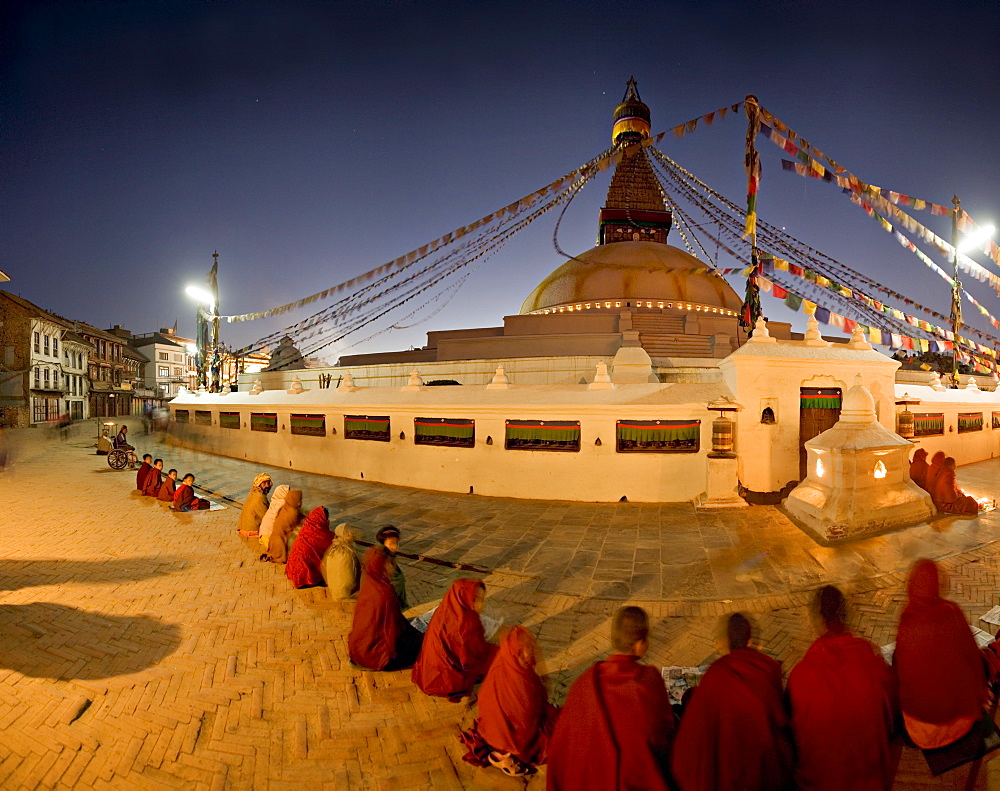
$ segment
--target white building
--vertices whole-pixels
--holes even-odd
[[[63,398],[65,410],[73,420],[90,418],[89,399],[89,383],[88,374],[89,356],[94,347],[81,336],[67,329],[62,338],[63,354]]]
[[[156,398],[161,401],[170,400],[177,395],[181,387],[191,387],[190,371],[194,369],[194,360],[188,349],[194,341],[178,336],[173,328],[162,328],[157,332],[133,336],[130,345],[146,360],[144,382],[145,386],[156,394]]]

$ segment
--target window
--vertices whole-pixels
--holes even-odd
[[[183,362],[183,355],[181,354],[174,354],[173,357],[173,361],[176,362]]]
[[[157,370],[157,374],[158,378],[165,378],[169,377],[169,367],[165,366],[158,366]]]
[[[178,423],[189,423],[189,410],[178,409],[174,411],[174,420]]]
[[[691,420],[619,420],[616,424],[616,450],[621,453],[636,452],[686,453],[698,452],[700,446],[701,420]]]
[[[44,385],[45,389],[48,389],[50,386],[50,372],[48,368],[45,368],[43,373]]]
[[[419,417],[414,419],[414,444],[435,445],[454,447],[474,447],[475,441],[475,422],[469,419],[451,418],[425,418]]]
[[[34,336],[33,341],[34,339],[33,347],[34,353],[39,354],[40,352],[40,343],[41,345],[40,336],[40,332],[34,332]]]
[[[169,361],[169,354],[166,352],[159,352],[158,355],[158,360],[161,361]]]
[[[390,441],[390,418],[386,416],[344,415],[344,425],[345,439],[356,439],[382,441]]]
[[[325,425],[325,415],[319,414],[290,414],[290,433],[297,435],[322,436],[326,436]]]
[[[199,425],[211,425],[212,421],[212,414],[210,410],[195,410],[195,423]]]
[[[59,353],[59,341],[57,337],[53,337],[52,342],[52,352],[53,356],[58,357]]]
[[[37,365],[34,369],[34,389],[40,389],[41,385],[41,369]]]
[[[984,427],[984,422],[983,413],[958,413],[958,433],[962,433],[982,431]]]
[[[174,376],[181,376],[182,374],[182,368],[178,367],[174,367],[173,370]]]
[[[992,411],[992,429],[1000,429],[1000,412],[996,411]]]
[[[277,433],[278,429],[277,424],[277,417],[276,413],[251,413],[251,418],[250,425],[251,431],[257,431],[273,433]]]
[[[578,421],[506,420],[505,448],[512,449],[555,451],[580,451],[580,425]]]
[[[219,422],[220,428],[233,429],[240,429],[240,412],[219,412]]]
[[[918,414],[914,414],[914,436],[925,436],[942,435],[944,432],[944,417],[943,413],[922,413]]]
[[[50,336],[44,334],[43,339],[44,354],[49,356],[50,352]]]

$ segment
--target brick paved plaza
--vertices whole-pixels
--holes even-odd
[[[329,602],[321,591],[295,592],[276,566],[263,563],[234,531],[237,509],[178,515],[134,492],[135,472],[114,472],[93,451],[89,425],[65,443],[38,429],[12,433],[16,463],[0,475],[3,549],[0,553],[2,668],[0,672],[0,788],[233,789],[544,789],[544,770],[527,783],[464,764],[455,735],[474,718],[474,708],[426,697],[411,685],[408,672],[370,673],[349,666],[345,644],[353,605]],[[402,550],[490,569],[482,576],[424,562],[404,561],[415,614],[432,607],[455,577],[481,576],[488,585],[487,614],[532,627],[543,645],[551,693],[561,703],[570,682],[606,649],[610,616],[625,600],[647,608],[653,619],[649,663],[695,665],[713,658],[719,617],[737,608],[758,619],[766,652],[783,661],[786,673],[812,640],[807,603],[814,587],[832,580],[850,594],[852,627],[879,645],[891,642],[904,600],[905,571],[917,556],[940,557],[951,576],[951,594],[972,622],[998,601],[1000,518],[996,510],[971,521],[945,518],[925,526],[836,548],[818,547],[773,507],[703,514],[686,505],[540,503],[433,493],[272,469],[273,480],[303,489],[305,508],[328,505],[333,523],[347,520],[371,540],[377,526],[391,522],[403,528]],[[134,442],[222,497],[241,500],[259,466],[175,448],[144,436],[136,421]],[[967,768],[934,780],[917,751],[901,748],[895,788],[1000,788],[1000,758],[983,765],[970,783]],[[971,494],[996,496],[999,461],[960,468],[960,482]]]

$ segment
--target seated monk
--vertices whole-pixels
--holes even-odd
[[[481,618],[486,594],[485,585],[480,581],[469,579],[457,579],[450,587],[432,617],[427,629],[419,656],[411,674],[412,680],[425,694],[448,698],[453,702],[459,702],[461,698],[470,695],[474,687],[485,675],[497,651],[497,646],[487,642]]]
[[[941,588],[946,586],[946,578],[934,561],[924,559],[915,564],[908,580],[908,603],[900,618],[893,661],[898,678],[900,705],[906,730],[914,744],[923,749],[934,749],[949,745],[966,735],[982,715],[987,698],[986,679],[983,658],[961,609],[954,603],[940,596]]]
[[[157,500],[172,503],[175,492],[176,481],[178,473],[176,469],[170,469],[161,486],[157,496]]]
[[[302,497],[302,491],[290,489],[284,501],[275,518],[269,539],[268,550],[261,559],[281,564],[286,563],[288,556],[288,539],[292,532],[302,521],[304,517],[301,511]]]
[[[463,734],[463,740],[468,744],[468,737],[478,736],[485,744],[487,757],[503,766],[505,761],[514,775],[527,774],[528,768],[546,763],[548,746],[560,710],[549,702],[546,689],[535,668],[538,657],[537,641],[529,630],[522,626],[516,626],[507,632],[501,641],[498,652],[480,688],[478,698],[479,719],[475,723],[471,734]]]
[[[300,589],[325,585],[322,569],[324,555],[334,540],[334,533],[330,530],[328,509],[320,507],[311,510],[294,541],[290,550],[286,567],[286,575],[296,589]]]
[[[158,496],[162,483],[162,475],[163,463],[162,459],[156,459],[147,474],[143,490],[143,496],[154,497]]]
[[[360,561],[354,548],[354,543],[357,537],[356,532],[345,523],[340,523],[334,531],[334,539],[323,558],[321,569],[327,588],[327,598],[341,601],[351,599],[358,592],[360,580]]]
[[[403,616],[398,597],[389,579],[389,558],[385,547],[376,544],[367,551],[362,562],[362,582],[348,640],[349,658],[354,665],[371,670],[395,670],[412,666],[418,655],[423,637]]]
[[[782,692],[781,664],[751,646],[752,628],[746,616],[735,612],[726,622],[729,653],[712,663],[687,703],[674,746],[672,765],[675,780],[682,791],[778,791],[791,787],[792,752]]]
[[[146,479],[150,469],[152,468],[152,461],[153,457],[149,454],[144,454],[143,457],[142,463],[137,471],[136,478],[136,489],[141,492],[143,492]]]
[[[670,752],[676,727],[676,719],[659,669],[639,663],[648,648],[649,620],[645,610],[628,605],[617,612],[612,623],[613,654],[606,660],[595,663],[575,681],[569,691],[548,746],[547,788],[551,791],[624,791],[631,789],[666,791],[670,788],[669,771]]]
[[[397,556],[400,540],[400,530],[391,524],[380,529],[376,535],[376,540],[386,548],[390,563],[389,570],[389,576],[392,586],[396,590],[402,610],[406,610],[409,606],[406,590],[405,575],[397,560]]]
[[[182,483],[176,490],[174,496],[173,503],[171,507],[173,510],[185,512],[197,510],[206,510],[210,508],[210,503],[206,500],[202,498],[198,498],[194,496],[193,487],[195,476],[189,473],[184,476]]]
[[[925,479],[925,484],[923,488],[930,493],[932,493],[937,479],[942,471],[946,455],[943,451],[939,451],[934,454],[929,465]]]
[[[956,463],[954,458],[949,456],[944,459],[940,472],[937,476],[930,492],[934,505],[942,512],[964,515],[977,515],[979,510],[978,504],[975,499],[963,493],[957,486],[956,469]]]
[[[929,467],[927,460],[928,453],[925,449],[919,448],[914,453],[913,459],[910,464],[909,472],[911,480],[916,484],[926,490],[927,478]]]
[[[238,533],[243,536],[254,536],[259,535],[260,524],[269,507],[267,496],[272,484],[272,479],[267,473],[261,473],[256,476],[241,511],[238,524]]]
[[[893,730],[896,706],[895,681],[882,656],[870,642],[852,634],[846,625],[846,603],[837,587],[827,585],[817,592],[815,605],[822,633],[790,673],[787,689],[791,710],[791,723],[797,754],[796,780],[799,791],[887,791],[891,788],[894,774],[889,745]]]

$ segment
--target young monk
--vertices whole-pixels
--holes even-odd
[[[947,583],[934,560],[917,561],[911,572],[907,590],[909,601],[900,619],[893,661],[899,681],[900,706],[906,730],[914,744],[923,749],[932,749],[946,746],[965,736],[981,716],[987,697],[983,658],[962,612],[956,604],[941,597],[941,590]]]
[[[273,529],[275,520],[278,512],[281,508],[287,495],[290,490],[290,486],[286,485],[279,485],[275,489],[268,509],[260,523],[258,539],[266,554],[269,544],[270,536]]]
[[[730,652],[711,664],[687,703],[674,747],[672,764],[675,781],[682,791],[779,791],[791,787],[792,753],[788,730],[788,720],[783,701],[780,663],[751,647],[752,627],[745,615],[735,612],[728,618],[726,635]]]
[[[367,551],[362,562],[362,582],[348,640],[349,657],[352,663],[360,667],[373,670],[395,670],[411,667],[418,655],[423,635],[410,625],[402,613],[398,597],[389,579],[390,560],[385,546],[375,545]]]
[[[946,456],[945,452],[939,451],[934,454],[929,465],[925,481],[924,489],[930,493],[933,491],[937,478],[941,474]]]
[[[176,469],[170,469],[161,486],[157,496],[158,500],[172,503],[175,492],[176,481],[178,473]]]
[[[395,557],[399,547],[400,531],[397,527],[390,525],[380,529],[376,535],[376,540],[386,548],[390,564],[389,574],[391,583],[399,598],[401,609],[405,610],[409,607],[406,589],[405,576]]]
[[[271,477],[264,472],[256,476],[242,508],[238,524],[238,531],[241,536],[258,536],[261,522],[269,507],[267,496],[272,484]]]
[[[928,454],[926,449],[918,448],[915,452],[909,468],[910,477],[913,482],[926,490],[927,482],[927,476],[929,469],[929,465],[927,461]]]
[[[629,789],[664,791],[669,789],[669,755],[676,727],[676,720],[659,670],[639,662],[648,649],[649,620],[645,610],[630,605],[617,611],[612,624],[613,655],[591,666],[572,684],[549,745],[547,784],[549,791],[625,791]]]
[[[327,508],[315,508],[309,514],[294,541],[290,550],[286,567],[286,576],[297,589],[321,586],[325,585],[322,568],[324,554],[334,540],[334,536],[329,527],[329,514]]]
[[[210,503],[206,500],[202,498],[198,498],[194,496],[193,488],[195,476],[189,473],[184,476],[182,483],[175,491],[172,508],[177,511],[187,512],[197,510],[206,510],[210,508]]]
[[[290,489],[282,505],[275,518],[273,528],[269,538],[268,550],[265,557],[268,561],[282,564],[286,563],[288,556],[287,543],[289,537],[293,531],[302,521],[304,517],[301,511],[302,497],[302,491]]]
[[[470,695],[474,687],[485,675],[497,653],[497,646],[487,642],[480,615],[483,610],[486,592],[485,585],[480,581],[469,579],[457,579],[451,586],[433,615],[424,638],[420,654],[411,674],[412,680],[425,694],[447,698],[453,702],[458,702],[464,697]]]
[[[957,485],[956,468],[955,458],[949,456],[944,459],[941,469],[930,492],[934,505],[942,512],[971,516],[978,515],[979,506],[975,499],[965,494]]]
[[[535,668],[538,656],[537,642],[529,630],[519,625],[508,631],[502,640],[497,654],[479,690],[478,702],[479,718],[473,728],[490,748],[492,761],[508,774],[518,775],[526,774],[525,768],[546,763],[549,742],[560,710],[549,702],[545,687]]]
[[[143,457],[142,463],[137,471],[136,478],[136,489],[141,492],[143,492],[146,479],[150,469],[152,468],[152,461],[153,457],[149,454],[144,454]]]
[[[323,557],[321,571],[327,587],[327,596],[332,599],[342,601],[351,599],[358,592],[361,571],[360,562],[354,547],[356,532],[344,523],[340,523],[334,531],[334,540]]]
[[[889,749],[896,709],[895,680],[880,653],[868,641],[853,635],[846,625],[846,605],[843,595],[836,587],[827,585],[816,593],[815,608],[822,633],[791,672],[787,688],[791,709],[791,723],[797,754],[796,780],[799,791],[889,791],[893,781],[893,769]]]
[[[147,474],[143,490],[143,495],[150,497],[157,497],[162,484],[162,475],[163,463],[162,459],[156,459]]]

